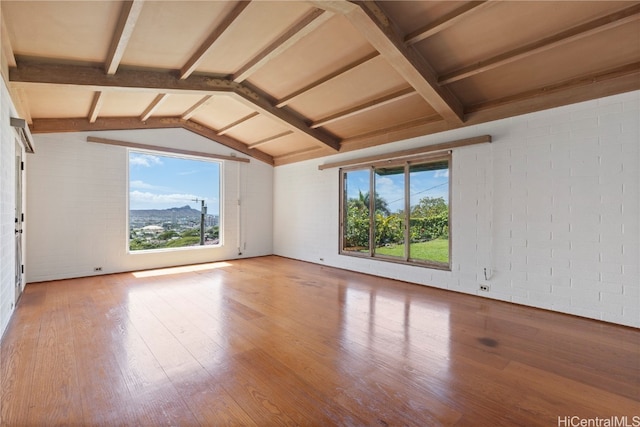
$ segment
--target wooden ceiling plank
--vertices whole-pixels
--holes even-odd
[[[258,116],[260,114],[257,112],[253,112],[225,126],[217,131],[218,135],[223,135],[234,128],[243,123],[254,117]]]
[[[89,122],[94,123],[98,117],[101,109],[104,102],[105,95],[103,91],[99,91],[95,93],[89,113]]]
[[[351,117],[355,115],[363,113],[406,98],[415,94],[415,90],[412,88],[408,88],[380,97],[374,100],[370,101],[349,109],[315,121],[311,124],[311,128],[318,128],[333,122]]]
[[[144,0],[123,1],[120,15],[105,62],[105,70],[107,74],[111,75],[115,74],[131,37],[135,28],[136,23],[144,4]]]
[[[462,6],[426,25],[406,35],[404,41],[409,45],[415,44],[444,30],[455,24],[473,12],[475,12],[490,4],[487,0],[482,1],[472,1]]]
[[[292,130],[306,134],[321,144],[331,147],[334,151],[338,151],[341,143],[335,136],[320,130],[310,128],[307,123],[293,113],[286,110],[276,108],[266,96],[254,88],[222,78],[194,75],[182,81],[172,73],[130,69],[122,70],[112,76],[108,76],[96,67],[66,64],[54,64],[42,62],[19,61],[18,67],[10,69],[9,75],[10,83],[16,87],[45,86],[82,87],[96,91],[108,89],[114,91],[118,90],[153,93],[161,92],[165,94],[196,94],[209,95],[217,93],[223,93],[241,102],[251,108],[271,118]]]
[[[11,97],[15,104],[16,109],[18,114],[30,124],[32,123],[32,118],[28,98],[26,93],[23,88],[18,88],[10,87],[10,91],[14,96]]]
[[[32,133],[58,133],[115,130],[177,128],[185,129],[220,144],[272,165],[274,164],[273,157],[259,150],[249,150],[245,144],[228,136],[218,136],[215,131],[203,125],[190,120],[183,120],[179,117],[152,117],[143,123],[138,117],[115,117],[111,118],[99,117],[93,124],[86,118],[46,119],[35,119],[30,127]]]
[[[244,143],[226,135],[217,135],[216,131],[206,126],[191,120],[184,121],[183,128],[211,140],[219,143],[269,164],[274,165],[274,158],[268,154],[256,149],[250,150]]]
[[[439,84],[444,85],[449,84],[533,55],[616,27],[640,19],[640,3],[622,10],[576,26],[528,44],[452,72],[444,74],[439,78]]]
[[[167,98],[169,94],[163,93],[158,94],[148,107],[145,110],[139,119],[144,122],[150,118],[151,116]]]
[[[252,59],[233,75],[232,80],[238,83],[242,82],[248,78],[262,67],[295,44],[304,37],[318,28],[331,18],[333,15],[323,10],[315,8],[307,14],[291,28],[273,42]]]
[[[207,95],[202,98],[195,104],[187,110],[181,115],[181,118],[185,120],[189,120],[200,108],[204,107],[209,100],[214,96],[212,95]]]
[[[376,51],[347,65],[302,88],[283,98],[276,104],[276,107],[281,108],[287,105],[295,99],[300,96],[338,77],[379,56],[379,52]]]
[[[404,38],[400,37],[392,22],[374,1],[369,1],[354,3],[350,2],[316,1],[314,5],[339,13],[343,13],[351,23],[388,62],[446,121],[454,123],[464,123],[464,113],[462,104],[448,88],[440,86],[436,75],[432,68],[414,48],[405,44]]]
[[[461,127],[461,125],[450,124],[446,122],[439,116],[430,116],[420,119],[413,120],[404,123],[372,131],[346,138],[343,146],[341,152],[349,152],[407,139],[438,133]]]
[[[193,73],[209,51],[220,37],[233,23],[242,13],[250,3],[250,1],[239,1],[233,9],[213,31],[183,66],[180,71],[180,79],[186,79]]]
[[[263,95],[254,98],[250,92],[237,91],[232,93],[237,100],[242,102],[246,105],[257,110],[260,113],[280,123],[294,132],[301,132],[311,137],[318,143],[329,147],[335,151],[339,151],[340,147],[340,141],[334,136],[319,129],[313,129],[307,123],[297,116],[285,109],[278,109]]]
[[[5,57],[8,67],[16,67],[16,61],[12,46],[11,45],[10,39],[6,24],[4,19],[4,15],[0,15],[0,24],[1,28],[0,37],[2,53]]]
[[[257,147],[268,143],[278,139],[285,136],[289,135],[293,133],[294,132],[290,130],[263,139],[256,142],[248,145],[248,149],[253,149]]]
[[[444,151],[466,146],[492,142],[492,135],[480,135],[482,136],[473,137],[451,141],[433,144],[417,148],[404,150],[378,155],[369,156],[361,158],[322,164],[318,166],[318,170],[322,170],[339,167],[360,165],[378,161],[391,159],[395,160],[438,151]]]
[[[584,94],[583,87],[598,84],[606,85],[608,81],[613,81],[627,77],[637,77],[636,86],[628,88],[628,90],[640,90],[640,62],[634,62],[616,68],[596,73],[592,73],[575,78],[570,79],[551,85],[527,91],[510,96],[471,106],[467,108],[467,112],[472,115],[493,110],[499,109],[518,104],[529,103],[536,107],[531,111],[536,111],[555,107],[560,105],[547,105],[544,100],[547,95],[563,93],[568,102],[565,103],[579,102],[584,99],[571,99],[575,96]],[[543,105],[535,105],[542,100]]]

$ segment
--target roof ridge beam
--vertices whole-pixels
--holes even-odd
[[[318,7],[323,8],[342,14],[348,18],[351,23],[363,36],[387,61],[423,98],[430,106],[448,122],[460,124],[464,122],[464,111],[462,103],[457,98],[448,88],[440,86],[435,72],[424,58],[411,46],[407,46],[390,19],[374,1],[354,2],[319,1],[313,3]]]
[[[19,60],[18,67],[10,69],[9,78],[12,86],[18,88],[34,85],[53,86],[82,87],[96,91],[108,89],[115,91],[129,91],[171,94],[190,94],[209,95],[220,93],[228,95],[292,130],[306,134],[322,145],[326,145],[336,151],[340,148],[340,141],[334,136],[321,130],[309,128],[308,123],[289,110],[276,108],[265,94],[247,85],[233,82],[227,78],[194,75],[182,80],[170,73],[141,70],[125,69],[112,76],[108,76],[100,68],[78,65],[41,63]]]

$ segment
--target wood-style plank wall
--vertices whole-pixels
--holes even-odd
[[[0,344],[0,370],[1,426],[45,425],[317,425],[420,426],[453,425],[495,426],[499,425],[556,426],[563,417],[599,418],[640,416],[640,330],[276,257],[275,256],[142,272],[109,275],[28,285],[11,323]]]

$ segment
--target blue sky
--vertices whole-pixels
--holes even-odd
[[[422,197],[433,197],[431,198],[443,197],[446,202],[449,197],[448,191],[449,171],[445,170],[425,171],[412,173],[410,178],[411,186],[410,192],[412,205],[415,205]],[[376,191],[381,197],[386,200],[391,211],[394,212],[404,209],[404,174],[377,176]],[[369,190],[369,170],[348,172],[347,194],[348,198],[358,198],[358,192],[367,193]]]
[[[193,201],[193,199],[205,199],[209,214],[219,215],[220,163],[165,156],[141,152],[130,151],[129,158],[129,177],[130,209],[164,209],[189,205],[195,209],[200,209],[200,202]]]

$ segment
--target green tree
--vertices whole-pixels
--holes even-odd
[[[444,212],[448,212],[448,206],[443,197],[431,198],[433,197],[425,197],[420,199],[417,205],[412,208],[411,213],[411,217],[428,217],[438,215]]]

